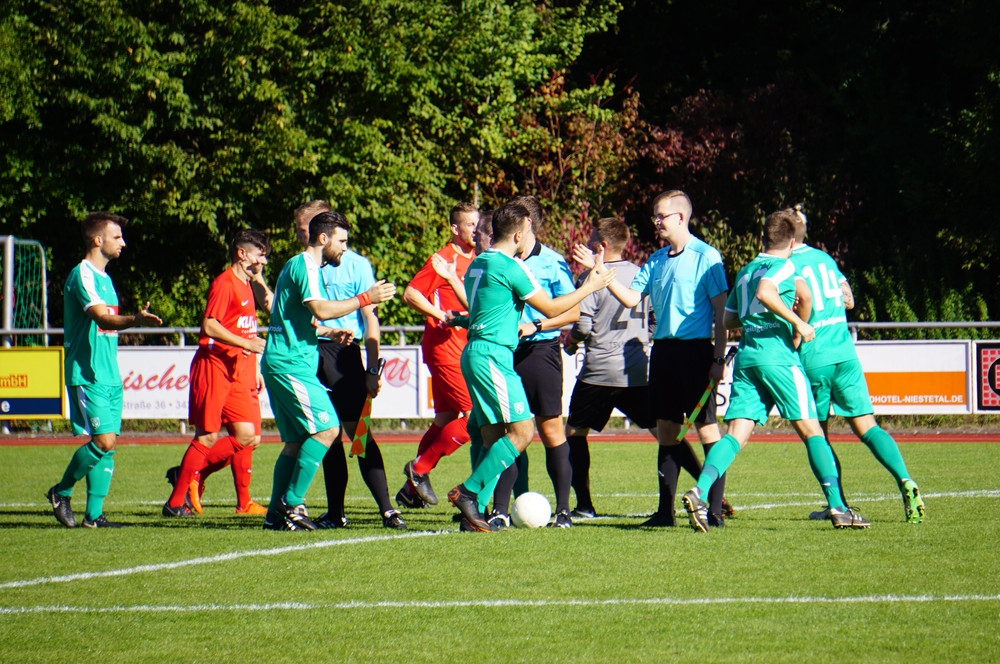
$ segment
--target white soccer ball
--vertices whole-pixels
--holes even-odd
[[[546,526],[550,519],[552,514],[550,503],[544,495],[536,492],[526,492],[516,498],[513,505],[511,515],[514,525],[520,528],[540,528]]]

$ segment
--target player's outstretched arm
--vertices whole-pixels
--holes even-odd
[[[147,301],[144,307],[137,313],[130,316],[111,314],[107,306],[102,304],[94,305],[86,310],[87,315],[98,324],[101,328],[109,330],[124,330],[132,327],[147,326],[157,326],[162,325],[162,319],[148,311],[151,302]]]
[[[757,300],[770,311],[792,324],[796,334],[800,335],[803,341],[812,341],[815,337],[815,332],[812,327],[798,316],[782,301],[775,283],[765,278],[760,281],[756,294]]]
[[[615,282],[615,270],[607,268],[603,262],[603,248],[595,254],[596,262],[587,279],[579,288],[572,292],[553,299],[546,293],[540,291],[526,301],[548,318],[554,318],[577,305],[587,296],[608,287]]]
[[[614,281],[608,285],[609,292],[625,307],[631,309],[638,305],[642,298],[642,294],[619,282]]]
[[[379,280],[367,291],[358,296],[343,300],[310,300],[305,303],[313,315],[320,320],[327,320],[337,318],[353,312],[363,307],[391,300],[395,295],[395,285],[384,280]]]

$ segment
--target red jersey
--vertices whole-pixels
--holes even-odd
[[[425,327],[422,344],[425,362],[429,363],[442,359],[446,361],[457,362],[467,341],[467,331],[463,328],[452,328],[428,315],[425,320]],[[423,294],[432,303],[444,311],[464,311],[464,307],[447,282],[434,271],[429,257],[424,265],[408,284]],[[436,253],[449,262],[457,261],[456,265],[459,278],[464,282],[465,275],[474,257],[467,257],[457,251],[451,242]]]
[[[249,283],[245,283],[235,275],[231,269],[227,269],[213,281],[210,287],[204,317],[216,319],[229,332],[248,339],[257,337],[257,319],[252,289]],[[201,334],[199,338],[199,347],[198,354],[206,354],[213,359],[222,361],[234,379],[241,373],[253,383],[256,375],[256,355],[236,346],[233,346]]]

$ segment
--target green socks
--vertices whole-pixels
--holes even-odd
[[[493,443],[488,452],[470,476],[464,483],[465,488],[472,493],[478,494],[482,492],[487,484],[495,484],[496,480],[503,471],[516,461],[519,453],[508,437],[504,436]]]
[[[739,442],[732,436],[728,434],[717,442],[713,444],[706,457],[696,486],[702,499],[706,499],[709,490],[718,477],[724,474],[733,461],[740,450]]]
[[[114,458],[115,450],[107,451],[93,468],[86,474],[87,486],[87,498],[85,516],[87,520],[94,521],[103,514],[103,502],[109,491],[114,469]]]
[[[897,444],[893,438],[878,425],[868,430],[861,438],[862,442],[868,447],[874,456],[893,476],[897,483],[905,479],[909,479],[908,471]]]
[[[810,463],[814,473],[819,479],[821,487],[830,507],[843,510],[845,506],[839,487],[839,476],[831,448],[823,436],[815,436],[806,440],[805,444]]]
[[[71,496],[74,485],[90,473],[105,455],[92,439],[91,441],[77,449],[70,461],[61,480],[57,486],[56,494],[66,497]]]
[[[313,438],[308,438],[301,446],[288,489],[285,495],[287,503],[293,506],[302,504],[306,493],[323,460],[328,448]]]

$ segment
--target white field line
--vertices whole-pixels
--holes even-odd
[[[235,552],[166,563],[153,564],[96,572],[84,572],[52,577],[45,577],[0,583],[0,590],[99,578],[125,576],[140,573],[177,569],[190,566],[235,560],[246,557],[280,555],[285,553],[352,544],[357,544],[447,534],[457,531],[443,530],[439,531],[427,531],[385,536],[372,536],[339,540],[326,540],[305,544],[293,545],[271,549],[263,549]],[[928,498],[1000,498],[1000,490],[978,490],[957,492],[922,494]],[[816,500],[806,502],[791,502],[755,505],[736,505],[740,510],[781,508],[786,507],[816,505]],[[862,503],[889,500],[898,500],[897,496],[880,495],[861,499]],[[644,516],[637,514],[628,516]]]
[[[824,500],[818,489],[814,492],[726,492],[727,499],[805,497],[814,499],[805,503],[746,504],[733,505],[742,509],[771,509],[785,506],[790,507],[813,504]],[[925,498],[1000,498],[1000,489],[983,489],[952,492],[920,493]],[[898,494],[874,493],[850,493],[852,502],[876,502],[901,499]],[[658,498],[658,493],[612,492],[592,494],[597,498]],[[163,500],[119,501],[109,500],[104,503],[111,506],[142,506],[149,505],[162,506]],[[48,502],[39,501],[19,503],[0,503],[0,508],[49,508]],[[349,501],[355,500],[361,503],[367,496],[358,495],[345,497]],[[266,504],[270,497],[254,497],[256,501]],[[208,500],[205,505],[214,507],[220,504]]]
[[[112,570],[78,573],[60,576],[45,577],[0,583],[0,589],[19,588],[46,584],[61,583],[99,578],[127,576],[134,574],[170,570],[197,565],[210,564],[251,557],[280,555],[288,553],[355,544],[363,544],[448,534],[456,531],[423,531],[394,535],[371,536],[347,539],[334,539],[267,549],[239,551],[166,563],[151,564]]]
[[[375,609],[420,609],[539,607],[675,606],[798,604],[885,604],[951,602],[1000,602],[1000,595],[869,595],[870,596],[822,597],[807,596],[773,597],[674,598],[634,598],[539,600],[500,599],[490,600],[345,602],[333,603],[315,603],[285,602],[260,604],[145,605],[97,607],[57,605],[25,607],[0,607],[0,615],[55,613],[163,613],[272,611],[276,610],[297,611]]]

